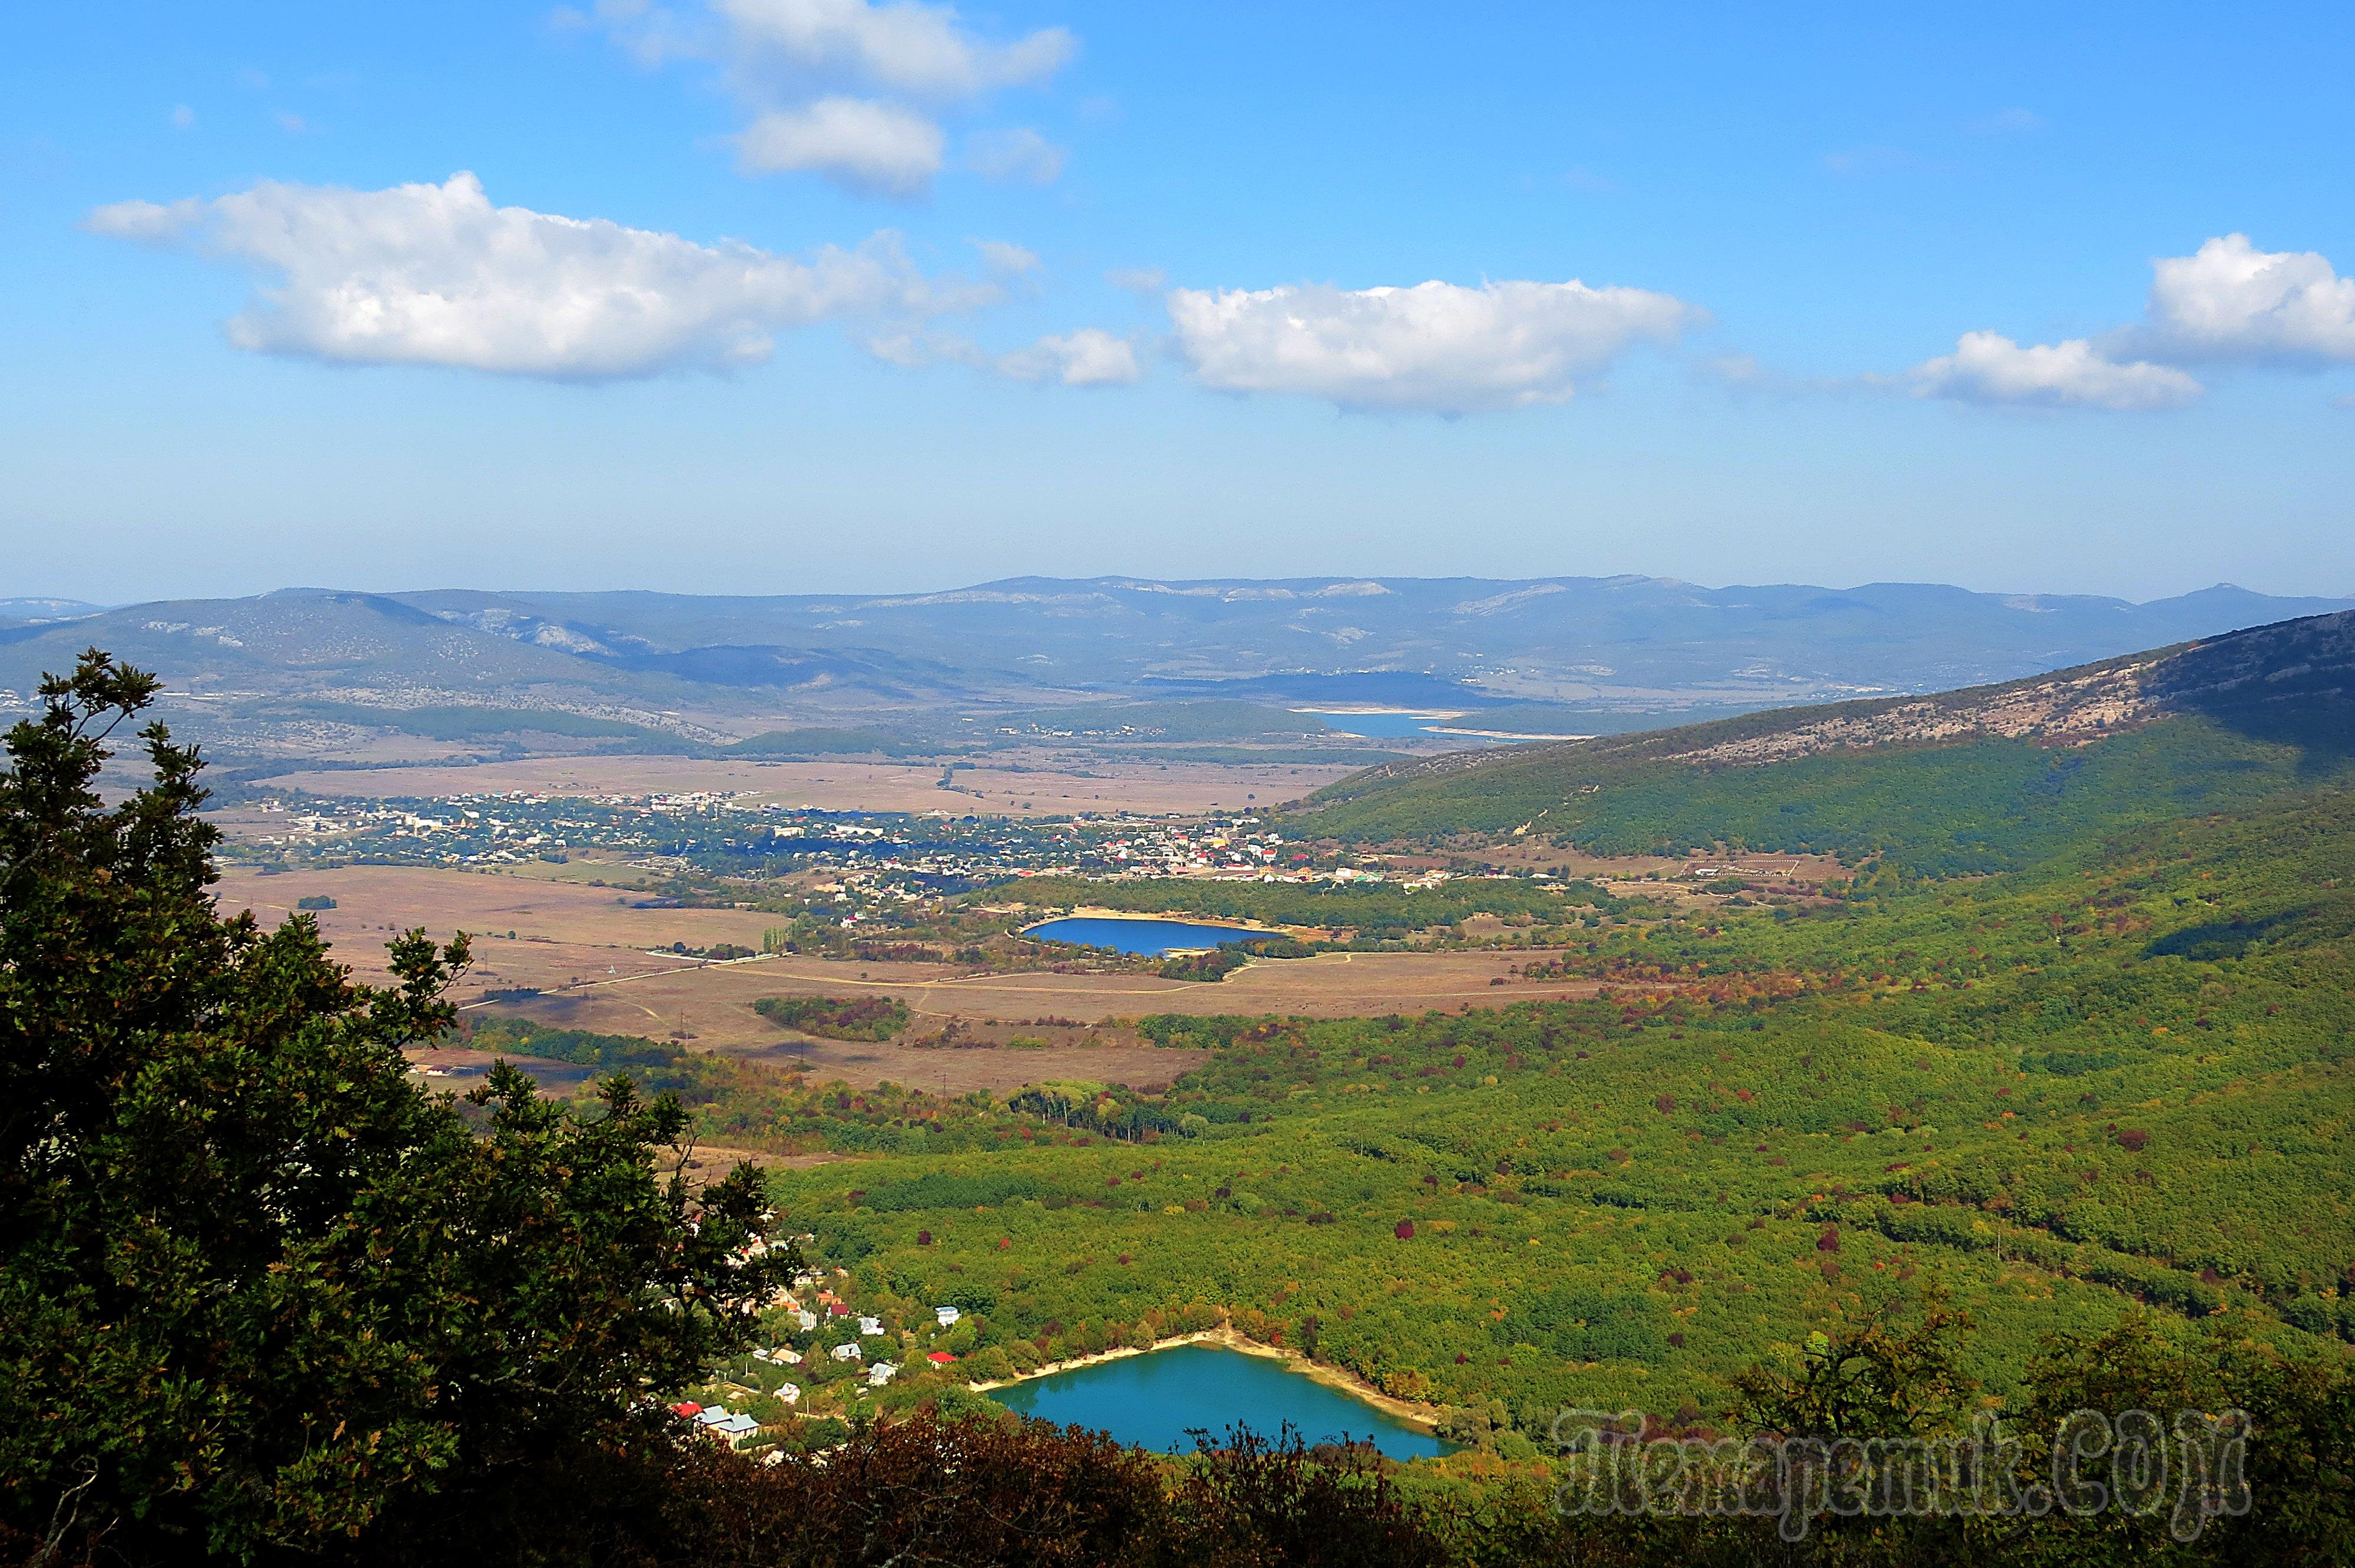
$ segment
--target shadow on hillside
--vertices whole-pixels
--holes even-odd
[[[2244,958],[2256,946],[2303,947],[2355,936],[2355,899],[2343,895],[2254,918],[2239,916],[2183,928],[2150,942],[2142,951],[2145,958],[2179,957],[2199,961]]]
[[[2258,628],[2213,640],[2169,662],[2155,680],[2179,710],[2199,715],[2249,738],[2300,749],[2302,773],[2336,773],[2355,759],[2355,612],[2344,612]]]

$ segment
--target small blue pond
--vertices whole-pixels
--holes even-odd
[[[989,1396],[1027,1416],[1100,1430],[1124,1444],[1162,1452],[1191,1452],[1188,1429],[1201,1429],[1221,1443],[1231,1425],[1243,1425],[1272,1439],[1288,1421],[1306,1441],[1369,1440],[1384,1454],[1399,1460],[1438,1456],[1454,1448],[1422,1430],[1269,1359],[1209,1344],[1189,1344],[1102,1362],[992,1390]]]
[[[1132,955],[1158,955],[1174,951],[1199,950],[1273,933],[1193,922],[1171,920],[1088,917],[1058,918],[1027,928],[1025,934],[1036,938],[1111,949]]]

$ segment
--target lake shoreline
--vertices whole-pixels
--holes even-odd
[[[1070,919],[1139,925],[1170,925],[1237,933],[1242,938],[1275,938],[1306,942],[1330,941],[1337,938],[1332,927],[1308,926],[1288,927],[1270,926],[1243,918],[1179,913],[1129,910],[1082,905],[1060,914],[1048,914],[1009,933],[1039,943],[1059,939],[1035,937],[1038,930]],[[1214,942],[1199,948],[1171,948],[1156,953],[1130,953],[1131,957],[1164,957],[1210,951],[1231,943]]]
[[[1041,1364],[1036,1371],[1007,1379],[968,1383],[968,1388],[976,1393],[986,1393],[1069,1372],[1191,1344],[1208,1343],[1284,1364],[1285,1370],[1343,1393],[1428,1434],[1436,1432],[1436,1408],[1390,1396],[1348,1371],[1312,1361],[1296,1351],[1250,1340],[1225,1323],[1216,1328],[1158,1340],[1150,1348],[1116,1347],[1096,1354]]]

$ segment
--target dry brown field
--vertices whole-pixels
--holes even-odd
[[[1017,766],[1001,761],[955,772],[953,789],[940,788],[943,763],[787,762],[717,761],[653,757],[539,758],[468,766],[426,766],[293,773],[272,779],[272,786],[322,795],[385,799],[520,790],[562,796],[634,796],[698,791],[737,792],[791,807],[883,811],[1060,815],[1123,811],[1153,815],[1292,800],[1359,770],[1346,758],[1328,765],[1094,762],[1044,758]]]
[[[1256,961],[1217,983],[1176,981],[1139,973],[974,974],[949,965],[864,963],[787,955],[712,964],[651,952],[674,941],[757,947],[771,916],[736,910],[634,910],[613,890],[424,867],[348,867],[261,876],[241,869],[226,873],[218,894],[226,908],[251,907],[267,925],[286,917],[299,897],[325,893],[339,905],[315,916],[337,954],[364,980],[385,979],[383,945],[396,931],[420,926],[440,936],[462,928],[474,936],[474,966],[454,992],[461,1004],[601,1033],[687,1039],[694,1048],[786,1064],[805,1064],[815,1077],[864,1086],[888,1080],[959,1093],[1064,1078],[1158,1086],[1195,1065],[1194,1054],[1152,1047],[1122,1022],[1156,1012],[1360,1016],[1592,995],[1592,982],[1530,982],[1507,973],[1518,956],[1508,952],[1330,954],[1305,959]],[[905,1001],[917,1019],[906,1036],[886,1044],[815,1040],[779,1029],[751,1009],[762,996],[891,994]],[[907,1043],[956,1024],[967,1045],[929,1049]],[[490,1001],[487,991],[533,990],[539,995]],[[1042,1044],[1030,1049],[1007,1044],[1017,1034]]]

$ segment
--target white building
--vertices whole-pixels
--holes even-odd
[[[961,1314],[960,1309],[953,1306],[943,1306],[934,1309],[938,1326],[944,1329],[954,1325],[960,1320]]]
[[[846,1361],[862,1359],[863,1353],[862,1348],[856,1340],[834,1347],[830,1352],[834,1359]]]
[[[890,1383],[899,1369],[896,1365],[887,1362],[878,1362],[869,1368],[868,1381],[870,1387],[880,1387]]]
[[[868,1316],[861,1316],[858,1319],[859,1333],[863,1337],[881,1336],[885,1330],[879,1318]]]

